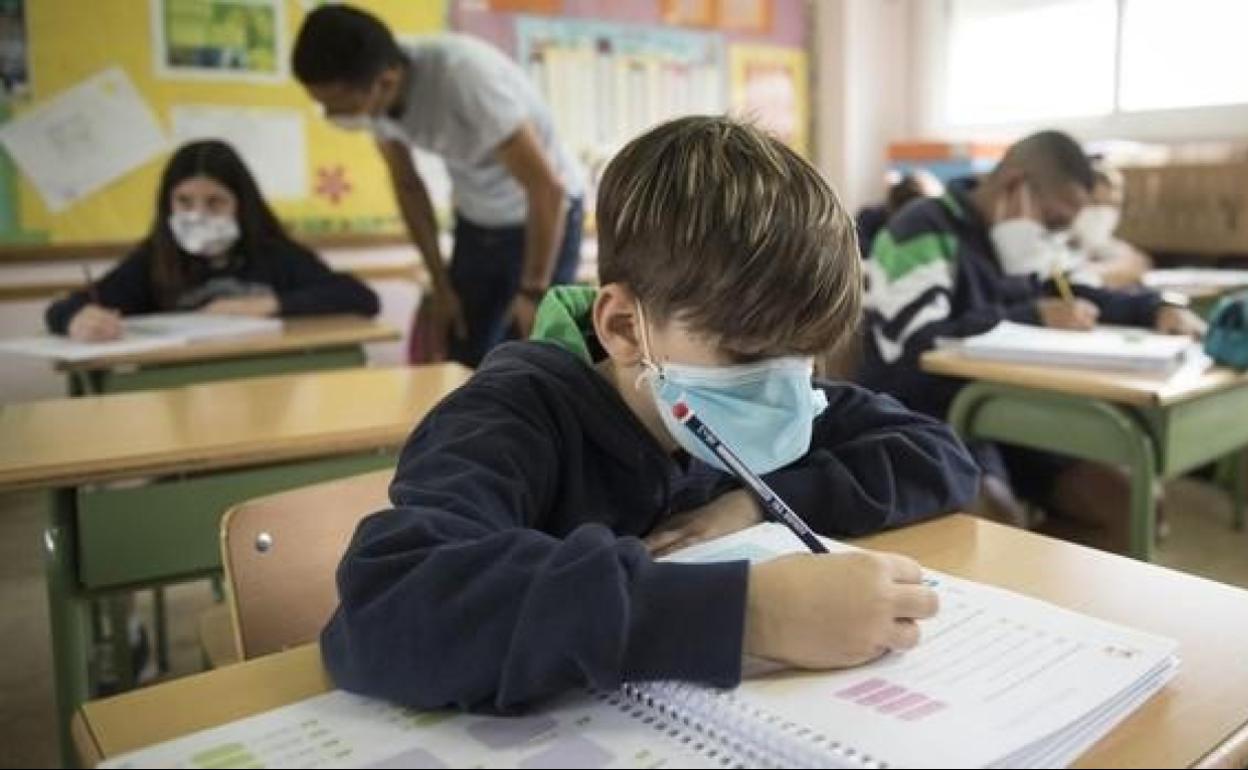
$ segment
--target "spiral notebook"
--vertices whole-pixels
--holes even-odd
[[[1165,684],[1177,670],[1176,642],[1058,608],[1020,595],[929,571],[925,579],[942,597],[942,613],[923,624],[924,642],[912,652],[891,654],[863,667],[831,673],[782,671],[760,666],[738,689],[727,691],[674,682],[636,683],[614,692],[573,693],[518,717],[494,717],[448,712],[418,712],[337,691],[116,758],[104,767],[584,767],[1062,767],[1070,763]],[[801,549],[789,531],[768,523],[678,553],[676,561],[762,560]],[[828,540],[833,551],[848,548]]]

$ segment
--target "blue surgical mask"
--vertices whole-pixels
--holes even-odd
[[[730,470],[672,415],[672,405],[684,401],[754,473],[762,475],[783,467],[803,457],[809,450],[814,420],[828,406],[825,392],[812,387],[813,357],[776,358],[750,364],[725,366],[699,366],[656,362],[651,356],[648,335],[642,315],[643,361],[644,370],[639,378],[648,380],[663,424],[674,440],[692,456],[726,473]]]

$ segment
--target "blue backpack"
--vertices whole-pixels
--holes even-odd
[[[1248,369],[1248,292],[1241,292],[1223,298],[1217,303],[1209,318],[1209,326],[1204,345],[1205,351],[1216,363],[1242,370]]]

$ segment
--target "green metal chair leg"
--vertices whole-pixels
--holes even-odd
[[[1145,561],[1151,561],[1153,550],[1156,543],[1157,496],[1156,473],[1152,455],[1151,440],[1146,436],[1141,436],[1148,445],[1137,453],[1141,456],[1129,464],[1131,487],[1131,512],[1130,553],[1133,557]]]
[[[129,632],[129,621],[134,612],[134,594],[125,593],[108,597],[107,602],[109,611],[111,635],[109,641],[113,674],[116,678],[116,692],[123,692],[134,688],[137,683],[137,673],[134,669]]]
[[[71,720],[78,707],[87,700],[89,689],[89,627],[88,608],[78,589],[78,579],[74,567],[74,514],[75,496],[73,490],[57,490],[51,493],[49,525],[44,532],[44,558],[51,631],[51,643],[57,707],[58,733],[62,762],[67,768],[78,765],[70,730]]]
[[[1229,458],[1233,465],[1231,478],[1232,518],[1233,527],[1237,531],[1243,531],[1245,523],[1246,485],[1248,472],[1245,467],[1248,462],[1248,448],[1233,455]]]
[[[161,585],[153,590],[154,615],[155,627],[154,631],[155,639],[155,652],[158,671],[163,674],[170,670],[169,657],[169,645],[168,622],[165,588]]]

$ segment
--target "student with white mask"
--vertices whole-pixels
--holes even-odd
[[[333,272],[316,255],[290,238],[265,201],[241,157],[228,144],[213,140],[190,142],[177,150],[166,165],[157,194],[154,218],[150,231],[135,249],[92,287],[94,295],[83,289],[53,303],[44,315],[48,330],[82,341],[104,341],[121,337],[123,316],[164,311],[189,311],[262,317],[284,317],[346,313],[373,317],[379,309],[377,296],[355,277]]]
[[[1094,180],[1090,201],[1077,215],[1071,225],[1071,244],[1074,260],[1079,269],[1094,274],[1105,288],[1125,288],[1139,285],[1145,274],[1153,267],[1151,258],[1131,244],[1115,236],[1120,221],[1124,195],[1124,187],[1121,173],[1100,159],[1093,162]]]
[[[913,201],[893,216],[875,240],[867,267],[865,357],[858,380],[870,388],[895,396],[910,408],[942,419],[965,381],[924,373],[918,359],[941,338],[963,338],[984,333],[1003,321],[1081,331],[1103,323],[1153,328],[1163,332],[1200,335],[1205,324],[1187,309],[1166,304],[1154,291],[1122,292],[1076,284],[1072,301],[1061,298],[1051,279],[1054,269],[1067,269],[1056,246],[1092,199],[1094,177],[1091,165],[1079,144],[1065,134],[1047,130],[1027,137],[1011,146],[996,169],[981,177],[950,180],[943,198]],[[982,442],[972,448],[985,475],[975,511],[1016,524],[1030,523],[1016,496],[1047,512],[1049,532],[1113,550],[1125,550],[1129,518],[1129,480],[1115,467]]]

